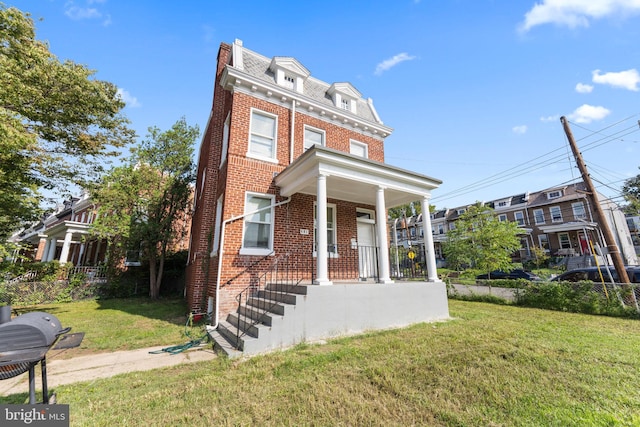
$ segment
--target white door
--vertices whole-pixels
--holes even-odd
[[[377,277],[377,250],[375,228],[375,221],[372,219],[373,213],[364,210],[358,212],[357,225],[358,256],[359,260],[359,275],[361,279],[373,278]]]

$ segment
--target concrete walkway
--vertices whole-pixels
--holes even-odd
[[[165,346],[126,351],[121,351],[83,356],[67,359],[56,359],[56,351],[52,350],[47,353],[47,384],[49,389],[61,385],[109,377],[120,374],[138,371],[143,371],[201,361],[211,360],[216,357],[209,342],[199,347],[193,348],[178,354],[172,354],[165,352],[158,354],[151,354],[151,352],[163,349]],[[29,392],[28,377],[28,372],[9,379],[0,381],[0,396],[7,396],[12,394]],[[37,390],[41,389],[40,363],[36,368],[35,380]]]

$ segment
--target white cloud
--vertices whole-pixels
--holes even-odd
[[[90,6],[96,4],[101,4],[106,2],[106,0],[86,0],[86,7],[82,6],[77,6],[73,0],[70,0],[65,3],[65,15],[73,20],[98,19],[104,18],[101,23],[105,26],[111,25],[111,16],[108,14],[105,15],[96,8]]]
[[[583,27],[589,27],[590,21],[614,15],[623,16],[636,14],[640,13],[640,0],[542,0],[542,3],[536,3],[530,11],[526,12],[524,22],[519,25],[520,31],[525,32],[538,25],[553,23],[559,26],[566,26],[570,28]]]
[[[520,125],[518,126],[514,126],[512,129],[513,132],[517,134],[524,134],[526,133],[528,129],[526,125]]]
[[[376,66],[375,75],[379,75],[400,63],[406,61],[412,60],[416,58],[416,57],[403,52],[383,61]]]
[[[600,120],[604,118],[612,112],[604,107],[598,106],[592,106],[587,104],[583,104],[583,105],[579,107],[572,113],[568,116],[571,121],[578,123],[587,124],[593,121]]]
[[[593,78],[592,79],[594,83],[604,84],[619,88],[623,88],[628,90],[635,91],[639,90],[638,86],[640,83],[640,73],[635,69],[625,70],[627,71],[615,72],[611,72],[600,74],[600,70],[595,70],[592,74]]]
[[[578,83],[575,88],[576,92],[581,93],[591,93],[593,90],[593,86],[591,85],[580,83]]]
[[[138,100],[136,97],[132,96],[129,92],[124,89],[120,88],[118,88],[117,92],[117,96],[130,107],[134,108],[141,107],[142,105]]]
[[[542,117],[539,119],[543,122],[552,122],[559,121],[560,117],[559,115],[554,115],[552,116]]]

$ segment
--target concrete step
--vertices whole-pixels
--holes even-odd
[[[217,330],[212,328],[210,330],[208,327],[207,333],[213,343],[213,347],[216,352],[220,354],[223,354],[232,359],[241,357],[243,354],[243,352],[239,350],[223,335]]]
[[[289,304],[282,303],[278,302],[268,299],[255,297],[251,297],[247,302],[247,306],[254,307],[258,309],[263,311],[267,309],[271,313],[279,315],[285,315],[286,308]]]
[[[266,285],[266,291],[277,291],[295,294],[302,295],[307,295],[307,286],[302,284],[294,284],[274,283],[270,283]]]
[[[257,297],[294,305],[297,303],[297,298],[303,296],[298,294],[290,293],[286,293],[270,290],[261,290],[257,292]]]

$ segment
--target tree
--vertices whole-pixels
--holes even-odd
[[[520,248],[520,240],[518,236],[521,232],[516,222],[500,221],[494,214],[492,209],[478,203],[466,210],[455,223],[455,228],[447,232],[447,241],[443,247],[444,253],[448,263],[458,269],[466,265],[487,272],[499,269],[508,271],[512,269],[511,255]]]
[[[71,61],[60,62],[50,51],[46,43],[35,39],[35,27],[30,15],[12,7],[7,8],[0,2],[0,242],[4,242],[9,233],[18,228],[21,223],[35,219],[39,216],[39,205],[42,199],[39,189],[64,189],[71,183],[82,185],[89,180],[95,179],[102,171],[107,157],[119,154],[116,149],[133,141],[135,133],[127,127],[129,121],[119,112],[126,106],[119,96],[115,85],[92,78],[95,72]]]
[[[172,242],[178,237],[177,222],[186,214],[192,191],[192,184],[195,178],[193,158],[195,142],[199,135],[199,126],[189,126],[183,117],[173,125],[171,129],[163,132],[156,127],[151,127],[145,140],[133,149],[129,164],[112,169],[92,191],[95,200],[98,206],[98,217],[92,228],[92,234],[99,238],[108,239],[110,246],[110,263],[122,259],[127,250],[140,248],[142,258],[149,262],[150,284],[150,298],[158,298],[164,270],[164,262]]]
[[[625,208],[626,213],[634,215],[640,215],[640,174],[634,177],[627,179],[624,184],[622,188],[622,193],[624,197],[628,204]]]

